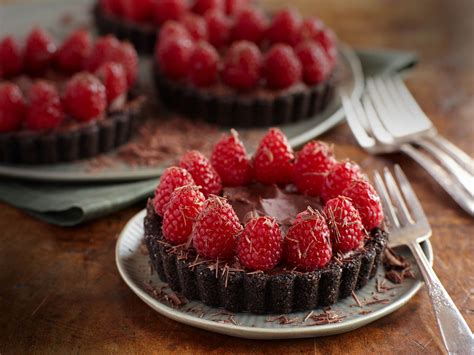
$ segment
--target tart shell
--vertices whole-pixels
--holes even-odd
[[[127,103],[126,107],[122,110],[109,113],[106,118],[66,129],[59,129],[49,133],[28,131],[13,132],[0,134],[0,162],[19,164],[49,164],[79,160],[93,157],[102,153],[106,153],[127,142],[135,130],[143,110],[144,102],[143,97],[136,97]]]
[[[325,81],[317,85],[309,87],[305,86],[301,90],[277,92],[266,95],[258,95],[220,94],[210,90],[195,88],[190,85],[167,79],[160,71],[156,63],[153,67],[155,84],[158,89],[161,100],[168,107],[188,117],[196,117],[217,125],[227,127],[262,127],[292,123],[310,118],[324,110],[333,97],[335,89],[335,77],[334,73]]]
[[[179,292],[188,299],[201,301],[207,305],[214,307],[220,307],[233,312],[248,312],[262,314],[281,314],[308,310],[332,305],[340,299],[350,296],[352,292],[365,286],[369,280],[374,277],[381,260],[388,238],[387,233],[377,228],[371,231],[372,238],[366,241],[364,248],[353,255],[342,260],[332,260],[325,268],[311,272],[300,272],[292,270],[284,270],[273,273],[256,272],[248,273],[239,269],[233,269],[212,261],[195,263],[195,258],[191,255],[182,256],[170,251],[173,247],[165,241],[162,232],[162,218],[155,213],[151,199],[147,205],[147,214],[144,221],[145,241],[153,266],[162,281],[167,282],[174,291]]]

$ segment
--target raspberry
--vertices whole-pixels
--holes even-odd
[[[300,28],[302,23],[302,19],[299,13],[292,9],[284,9],[275,14],[273,18],[272,22],[267,32],[267,36],[269,40],[273,43],[285,43],[291,45],[295,45],[298,39]]]
[[[133,22],[146,22],[152,19],[154,10],[154,4],[155,6],[154,0],[121,0],[123,4],[123,16],[127,19]]]
[[[249,6],[249,0],[225,0],[225,8],[226,14],[230,16],[234,16],[238,14]]]
[[[208,199],[204,204],[204,206],[195,223],[192,235],[193,245],[199,254],[206,258],[217,259],[227,259],[233,256],[235,252],[236,239],[243,229],[237,216],[231,205],[223,197],[213,196]]]
[[[324,29],[324,24],[319,18],[313,17],[309,17],[304,20],[299,31],[297,43],[301,43],[310,40],[308,41],[316,40],[319,32]]]
[[[233,40],[246,40],[251,41],[257,44],[261,42],[264,37],[266,29],[268,25],[268,21],[260,9],[252,8],[247,9],[243,10],[237,15],[235,23],[232,30],[232,36]]]
[[[207,26],[206,22],[203,17],[198,16],[191,13],[187,13],[181,20],[182,25],[183,24],[185,28],[194,40],[198,41],[199,40],[208,40]]]
[[[191,174],[197,186],[201,186],[201,190],[206,197],[210,194],[219,194],[222,189],[222,184],[221,179],[207,158],[197,151],[188,151],[181,159],[179,166],[187,170]]]
[[[100,0],[100,4],[103,10],[110,15],[114,15],[119,16],[123,14],[124,10],[124,5],[123,0]]]
[[[241,264],[248,269],[253,270],[269,270],[274,268],[280,260],[282,252],[282,234],[279,226],[273,217],[263,216],[249,220],[246,225],[237,243],[237,252],[238,258]]]
[[[107,105],[106,94],[106,89],[99,79],[93,75],[85,72],[82,72],[75,75],[68,81],[64,97],[64,102],[67,113],[80,121],[89,121],[101,117],[104,113]]]
[[[296,49],[296,53],[303,67],[303,79],[306,84],[311,85],[317,84],[327,78],[333,66],[329,62],[327,55],[323,48],[317,43],[312,41],[308,41],[299,45]]]
[[[23,57],[21,49],[19,45],[12,36],[6,36],[0,43],[0,76],[7,78],[16,76],[20,74],[23,68]]]
[[[163,24],[159,31],[159,37],[155,49],[157,50],[159,43],[165,40],[170,37],[172,37],[176,35],[180,37],[189,37],[190,35],[188,31],[184,25],[182,23],[175,21],[170,20]]]
[[[358,211],[361,217],[363,224],[367,232],[380,225],[384,217],[380,199],[377,193],[371,184],[365,180],[361,179],[355,181],[343,191],[342,195],[350,198],[353,205]]]
[[[300,81],[302,74],[302,66],[293,50],[290,46],[282,44],[277,44],[272,46],[265,56],[263,67],[268,86],[274,89],[284,89]]]
[[[105,61],[112,61],[120,63],[125,68],[128,87],[130,87],[135,83],[138,73],[138,56],[136,51],[131,43],[127,42],[122,42],[118,50],[114,53],[110,59]]]
[[[212,10],[217,10],[222,11],[224,8],[224,4],[223,0],[196,0],[192,8],[192,11],[198,14],[202,15],[206,13],[207,11]]]
[[[62,44],[57,53],[56,61],[60,69],[61,70],[67,73],[74,73],[82,70],[87,59],[92,49],[91,37],[90,37],[89,33],[83,30],[79,30],[72,33]]]
[[[165,212],[170,199],[171,195],[176,188],[181,187],[187,185],[195,185],[194,181],[192,177],[187,170],[179,167],[174,166],[166,169],[161,176],[160,181],[158,185],[155,190],[153,202],[154,207],[155,211],[158,215],[163,216]]]
[[[221,178],[224,186],[239,186],[246,185],[252,179],[252,168],[245,148],[238,136],[238,134],[235,130],[231,130],[231,134],[226,135],[219,140],[214,147],[211,157],[211,163]]]
[[[335,64],[334,63],[337,57],[337,50],[336,37],[333,31],[328,28],[325,28],[325,29],[319,32],[316,37],[315,40],[320,43],[325,50],[331,64]]]
[[[181,0],[157,0],[154,5],[154,16],[155,20],[158,24],[162,24],[169,20],[179,20],[183,15],[186,11],[186,5],[185,1]]]
[[[325,220],[319,212],[309,209],[300,213],[289,229],[286,236],[284,247],[285,259],[291,266],[296,267],[302,271],[312,271],[316,269],[323,268],[330,260],[332,256],[332,249],[330,241],[330,232]]]
[[[119,97],[125,94],[127,90],[127,83],[125,70],[121,64],[114,62],[106,62],[97,70],[96,75],[101,81],[105,87],[106,91],[107,101],[109,104]]]
[[[64,119],[64,114],[60,97],[55,87],[44,81],[39,81],[31,86],[29,93],[29,105],[26,118],[26,127],[31,130],[39,131],[52,129],[58,127]]]
[[[332,149],[322,142],[318,141],[311,141],[304,146],[297,156],[295,161],[294,174],[293,180],[300,192],[312,196],[320,196],[325,177],[336,162]]]
[[[228,44],[230,40],[231,32],[231,22],[229,18],[225,16],[224,12],[217,10],[206,12],[205,17],[204,16],[207,26],[207,30],[210,43],[213,44],[216,48],[220,48]]]
[[[213,46],[203,41],[197,44],[192,53],[190,59],[189,77],[191,82],[198,87],[205,87],[210,85],[217,81],[218,67],[219,55]]]
[[[94,47],[89,57],[86,62],[86,69],[91,72],[95,72],[103,63],[110,60],[110,59],[120,46],[120,43],[118,39],[111,35],[107,35],[99,38],[95,43]]]
[[[49,67],[53,60],[57,49],[55,44],[49,33],[40,28],[35,28],[30,33],[27,39],[26,44],[24,60],[25,67],[29,74],[40,75]]]
[[[15,84],[7,82],[0,84],[0,133],[13,131],[19,129],[22,125],[25,114],[25,103],[23,95],[19,87]]]
[[[323,183],[321,191],[321,196],[324,201],[327,201],[338,196],[355,180],[363,178],[360,168],[357,164],[349,161],[344,161],[334,164],[326,176]]]
[[[271,128],[261,141],[253,159],[256,178],[260,182],[268,184],[277,183],[289,183],[292,177],[294,156],[292,148],[290,147],[286,137],[278,128]]]
[[[191,39],[187,36],[176,36],[165,38],[158,43],[156,54],[156,57],[160,70],[167,76],[174,79],[182,78],[188,75],[189,69],[189,61],[194,48],[194,45]]]
[[[192,185],[187,185],[176,188],[172,194],[168,205],[163,217],[163,234],[166,240],[172,244],[176,245],[186,243],[193,230],[193,224],[196,218],[202,209],[205,198],[203,194],[199,191],[199,187]]]
[[[242,41],[233,43],[227,52],[224,60],[222,74],[222,80],[228,85],[236,89],[243,90],[249,90],[254,88],[258,83],[261,77],[262,57],[259,49],[254,43],[246,41]]]
[[[333,249],[342,253],[345,253],[358,248],[362,245],[366,233],[359,214],[355,207],[352,205],[351,200],[343,196],[339,196],[328,201],[324,207],[324,214],[330,230]]]

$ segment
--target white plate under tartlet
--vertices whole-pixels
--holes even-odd
[[[298,318],[300,322],[289,324],[281,324],[277,321],[270,321],[273,316],[244,313],[234,313],[232,319],[237,324],[229,323],[229,314],[222,314],[220,309],[205,306],[201,302],[193,301],[178,309],[171,307],[166,301],[154,297],[145,285],[149,283],[157,290],[168,285],[160,280],[156,272],[151,273],[148,255],[144,243],[143,221],[147,210],[142,210],[129,221],[121,232],[116,245],[116,263],[120,274],[125,282],[137,296],[157,312],[175,321],[199,328],[214,332],[238,337],[256,339],[277,339],[313,337],[331,335],[347,332],[363,326],[393,312],[408,302],[420,288],[423,282],[419,281],[418,269],[414,268],[416,279],[407,279],[395,288],[380,294],[376,292],[376,277],[360,290],[356,292],[357,297],[363,304],[365,299],[369,302],[374,299],[373,293],[380,299],[389,299],[388,303],[360,307],[356,305],[354,298],[350,297],[340,301],[330,309],[338,315],[346,315],[345,319],[337,323],[312,326],[306,326],[301,322],[309,312],[292,313],[287,315],[288,319]],[[433,263],[433,255],[430,241],[422,242],[422,247],[429,261]],[[397,249],[397,253],[401,254],[414,265],[414,261],[408,249]],[[381,265],[376,275],[382,279],[385,272]],[[314,313],[318,314],[324,311],[318,308]],[[170,288],[164,288],[164,292],[171,292]],[[366,311],[371,311],[366,314],[359,314]],[[195,312],[198,307],[200,312]],[[310,318],[307,323],[311,322]]]

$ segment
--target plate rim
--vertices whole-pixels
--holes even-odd
[[[135,283],[128,274],[120,256],[120,246],[131,225],[139,224],[143,225],[142,221],[146,214],[146,209],[143,209],[128,220],[126,224],[121,231],[116,243],[115,252],[115,258],[116,266],[121,277],[129,288],[143,301],[154,310],[160,314],[175,321],[195,327],[222,334],[251,339],[274,339],[297,338],[324,336],[342,333],[354,330],[392,313],[403,306],[418,292],[424,282],[419,280],[404,294],[400,298],[384,307],[355,319],[350,320],[340,323],[300,327],[276,328],[268,328],[250,327],[238,325],[219,323],[189,315],[172,308],[162,303],[150,295],[137,285]],[[432,246],[429,240],[423,241],[425,252],[429,262],[432,266],[434,258]]]

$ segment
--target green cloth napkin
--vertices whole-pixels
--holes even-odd
[[[46,222],[62,226],[74,226],[109,214],[144,199],[152,194],[159,179],[152,179],[132,182],[92,184],[73,184],[43,183],[27,181],[23,181],[16,179],[0,179],[0,200],[24,210],[33,216]],[[391,72],[400,71],[413,67],[417,62],[416,56],[412,53],[382,50],[361,50],[357,52],[361,62],[365,77],[373,76]]]

